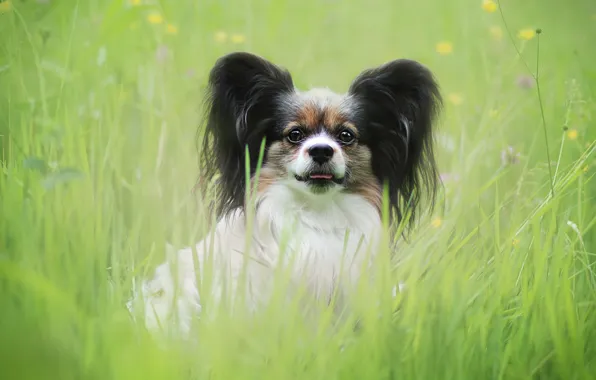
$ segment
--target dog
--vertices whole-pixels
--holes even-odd
[[[212,232],[194,247],[174,252],[142,286],[146,326],[153,331],[177,315],[174,322],[181,331],[188,332],[191,319],[202,312],[205,298],[221,303],[231,293],[235,298],[242,292],[244,304],[254,311],[267,302],[273,291],[273,274],[278,267],[290,268],[290,282],[303,285],[313,299],[330,302],[348,294],[382,245],[384,207],[391,221],[411,226],[420,212],[421,198],[428,196],[432,207],[438,182],[433,146],[433,132],[442,103],[439,87],[431,71],[418,61],[398,59],[364,71],[354,79],[346,94],[339,94],[325,88],[316,88],[305,91],[296,89],[290,72],[264,58],[247,52],[235,52],[219,58],[210,72],[205,100],[205,121],[201,159],[203,182],[217,184],[215,209],[218,221]],[[212,267],[212,285],[208,293],[201,292],[196,280],[205,274],[204,267]]]

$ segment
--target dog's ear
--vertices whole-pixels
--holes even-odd
[[[201,161],[204,170],[202,174],[208,182],[219,173],[217,208],[218,215],[222,215],[235,208],[242,206],[244,202],[246,182],[245,169],[245,147],[249,147],[251,176],[256,169],[261,143],[274,126],[280,98],[285,94],[294,91],[293,81],[289,72],[271,63],[265,59],[249,53],[237,52],[224,56],[218,60],[211,71],[205,100],[206,118],[206,128],[203,143]]]
[[[358,102],[363,123],[370,133],[370,147],[373,152],[372,163],[374,173],[383,183],[388,185],[391,210],[400,221],[404,214],[410,214],[410,222],[414,221],[419,202],[423,193],[429,195],[433,207],[438,178],[433,152],[433,142],[432,138],[433,126],[442,104],[439,88],[431,72],[424,66],[417,62],[409,60],[395,60],[379,67],[362,72],[350,86],[349,92]]]

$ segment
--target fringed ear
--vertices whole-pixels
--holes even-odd
[[[285,94],[295,91],[290,73],[260,57],[249,53],[237,52],[224,56],[217,61],[210,74],[205,102],[206,116],[206,129],[204,133],[201,160],[203,180],[208,183],[219,174],[217,190],[217,215],[221,216],[238,207],[242,206],[245,200],[246,174],[245,150],[247,146],[250,156],[250,175],[254,174],[262,142],[273,129],[280,100]]]
[[[428,194],[433,207],[438,179],[433,150],[433,126],[442,104],[439,88],[431,72],[418,62],[407,60],[395,60],[379,67],[365,71],[356,78],[350,87],[349,92],[358,102],[364,125],[370,132],[370,147],[373,152],[372,159],[373,170],[378,179],[389,186],[389,199],[392,212],[399,221],[408,214],[410,223],[414,223],[421,195]]]

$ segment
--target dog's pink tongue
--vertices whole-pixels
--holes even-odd
[[[323,179],[328,180],[332,179],[333,176],[330,174],[311,174],[310,177],[312,179]]]

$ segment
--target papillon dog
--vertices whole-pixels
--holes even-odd
[[[247,307],[253,310],[266,303],[274,289],[273,275],[278,267],[290,268],[290,282],[303,285],[310,297],[326,302],[349,293],[378,250],[381,242],[383,209],[388,210],[391,220],[411,225],[419,211],[421,198],[429,194],[431,206],[438,180],[433,151],[433,129],[442,103],[439,89],[431,71],[416,61],[401,59],[364,71],[354,79],[346,94],[339,94],[323,87],[302,91],[297,89],[289,72],[261,57],[245,52],[235,52],[220,58],[210,72],[206,98],[206,119],[201,157],[203,182],[216,184],[216,210],[218,221],[212,232],[193,248],[184,249],[173,254],[142,287],[146,327],[153,329],[173,321],[180,330],[189,331],[191,318],[201,313],[205,299],[222,301],[228,292],[236,295],[242,290]],[[206,294],[197,283],[209,262],[212,269],[212,285]]]

